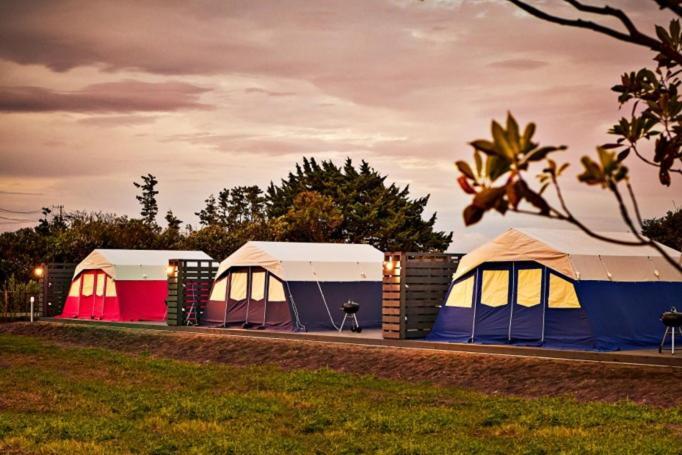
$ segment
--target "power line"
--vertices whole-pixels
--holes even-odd
[[[12,225],[23,224],[27,224],[28,222],[20,221],[3,221],[5,222],[0,222],[0,225]],[[30,221],[30,222],[34,222],[35,221]]]
[[[37,220],[33,219],[28,219],[16,218],[0,216],[0,219],[4,220],[20,222],[34,222]]]
[[[0,208],[0,211],[5,212],[17,214],[38,214],[43,212],[41,210],[27,211],[21,211],[13,210],[2,208]]]

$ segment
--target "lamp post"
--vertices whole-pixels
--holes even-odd
[[[43,280],[45,279],[46,270],[45,266],[41,264],[37,266],[33,269],[33,275],[36,279],[38,284],[41,288],[39,292],[39,306],[42,301],[42,296],[44,292],[43,288],[44,284]],[[30,322],[34,322],[35,306],[35,296],[30,296]]]

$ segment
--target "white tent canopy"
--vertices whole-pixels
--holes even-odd
[[[608,243],[589,236],[581,231],[556,229],[512,228],[463,257],[454,278],[458,279],[484,262],[534,261],[576,280],[627,281],[682,281],[682,275],[655,250],[646,246],[631,246]],[[633,234],[620,232],[599,232],[602,236],[627,241],[637,241]],[[682,257],[680,252],[667,247],[661,247],[679,262]]]
[[[207,254],[201,251],[165,250],[141,250],[119,249],[95,249],[82,261],[77,266],[74,273],[74,278],[85,270],[100,269],[115,280],[165,280],[167,276],[166,268],[170,259],[201,260],[212,260]]]
[[[262,267],[283,281],[326,281],[339,282],[362,281],[382,281],[383,253],[370,245],[360,244],[284,242],[283,242],[249,241],[221,263],[217,273],[216,279],[232,267]]]

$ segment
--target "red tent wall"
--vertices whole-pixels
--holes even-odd
[[[167,280],[137,280],[135,281],[116,281],[116,286],[120,312],[120,320],[125,321],[165,321],[166,317],[167,309],[165,301],[167,296]]]
[[[99,270],[89,270],[84,272],[76,279],[79,286],[78,295],[68,295],[62,314],[58,317],[67,318],[92,319],[114,321],[166,321],[166,310],[167,282],[163,280],[152,280],[114,281],[103,272]],[[84,286],[87,282],[88,288],[85,293],[91,295],[84,295]],[[114,286],[115,292],[107,287]],[[92,290],[90,291],[90,283],[92,283]]]

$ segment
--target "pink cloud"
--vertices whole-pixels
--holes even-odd
[[[56,111],[79,112],[123,112],[146,111],[175,111],[183,109],[208,109],[209,105],[201,104],[198,100],[200,95],[208,91],[207,89],[180,82],[167,82],[153,83],[131,80],[94,84],[77,91],[61,92],[39,87],[0,87],[0,112],[52,112]]]

